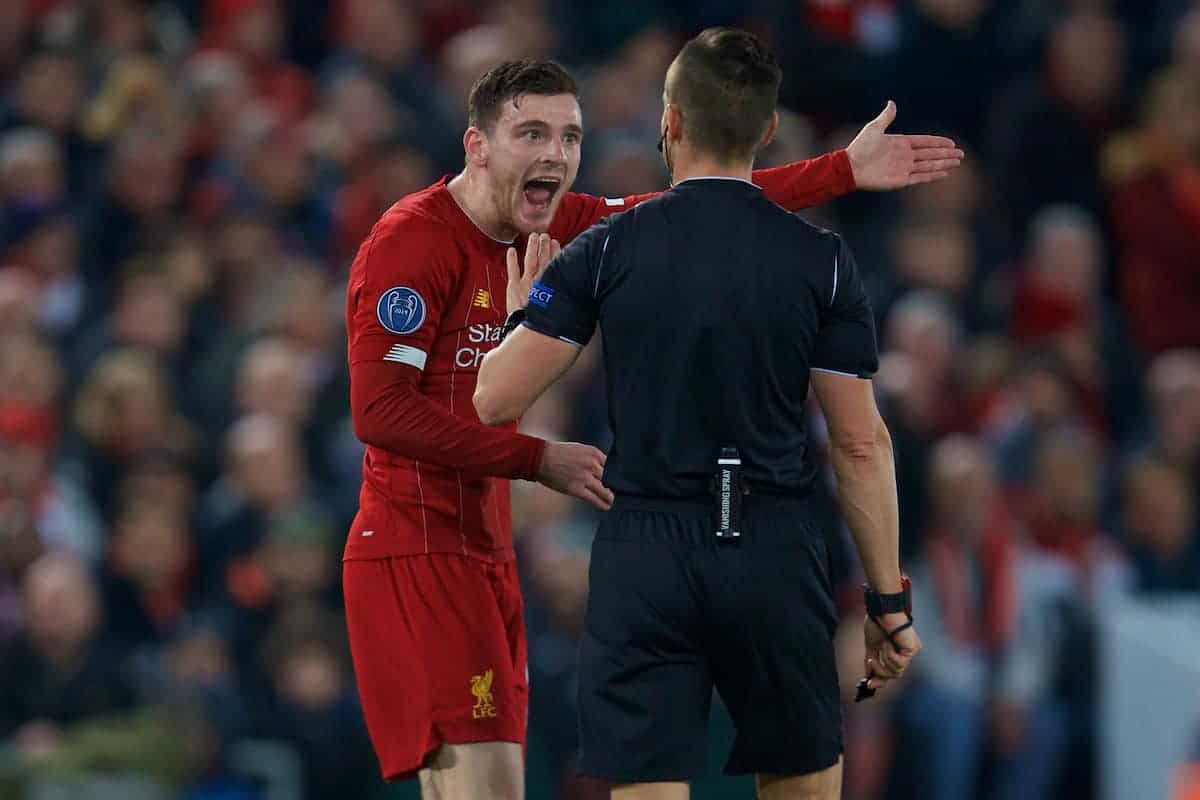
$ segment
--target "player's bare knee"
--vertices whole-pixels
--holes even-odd
[[[524,800],[523,768],[519,758],[514,761],[492,762],[487,770],[473,776],[473,784],[469,793],[463,795],[463,799],[481,797],[495,798],[495,800]]]
[[[420,778],[422,800],[472,800],[476,798],[486,797],[490,800],[523,800],[523,782],[519,774],[511,770],[501,770],[488,773],[469,773],[464,770],[452,768],[444,770],[422,770]]]
[[[427,769],[422,769],[418,774],[421,800],[441,800],[441,794],[435,781],[431,770]]]
[[[484,797],[494,800],[522,800],[524,791],[522,758],[520,745],[503,741],[460,745],[445,745],[432,755],[421,774],[422,800],[473,800]]]

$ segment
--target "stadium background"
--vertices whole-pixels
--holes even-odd
[[[936,783],[945,798],[1135,798],[1199,796],[1185,763],[1200,760],[1197,491],[1200,486],[1200,3],[1183,0],[640,0],[636,3],[566,0],[3,0],[0,20],[0,797],[415,797],[413,787],[381,787],[361,723],[340,622],[338,553],[356,498],[361,450],[349,426],[342,312],[346,266],[376,216],[397,198],[459,168],[466,90],[489,64],[513,56],[557,57],[581,77],[587,134],[578,189],[611,196],[661,189],[665,175],[655,148],[663,71],[684,37],[709,24],[739,23],[768,35],[785,66],[781,134],[759,163],[774,165],[841,146],[892,97],[899,102],[898,130],[955,135],[969,158],[950,180],[897,194],[848,196],[808,216],[845,234],[859,258],[880,319],[880,400],[896,441],[905,562],[917,576],[925,651],[908,681],[848,714],[847,798],[903,798]],[[514,502],[531,642],[530,798],[596,798],[598,787],[571,780],[573,660],[593,521],[576,503],[521,483]],[[594,351],[527,416],[525,429],[605,444],[604,394]],[[830,528],[843,595],[845,683],[853,682],[861,643],[855,569],[842,532]],[[748,783],[714,777],[695,788],[699,798],[750,797]],[[729,724],[717,716],[711,769],[715,777]]]

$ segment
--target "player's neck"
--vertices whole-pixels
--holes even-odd
[[[710,157],[702,155],[690,157],[681,152],[675,160],[672,176],[672,183],[677,184],[687,179],[707,177],[735,178],[747,181],[751,181],[753,166],[752,162],[736,162],[732,163],[722,162]]]
[[[500,242],[512,242],[520,232],[509,225],[501,222],[494,190],[467,168],[447,184],[447,189],[466,216],[486,235]]]

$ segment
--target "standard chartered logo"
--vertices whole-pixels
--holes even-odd
[[[485,323],[480,323],[469,326],[467,330],[467,338],[470,345],[459,348],[455,354],[455,365],[459,368],[478,368],[484,356],[499,343],[503,329],[502,326]]]

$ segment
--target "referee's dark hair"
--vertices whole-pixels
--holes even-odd
[[[665,86],[666,101],[678,108],[683,118],[686,138],[695,146],[722,161],[735,161],[750,158],[760,146],[775,113],[782,73],[774,56],[755,35],[740,29],[716,27],[703,31],[685,45],[668,70]]]
[[[521,98],[526,94],[541,95],[571,94],[578,97],[578,89],[575,79],[560,65],[551,61],[517,60],[504,62],[487,71],[472,87],[468,100],[468,125],[489,132],[501,115],[504,104],[511,100],[519,106]]]

